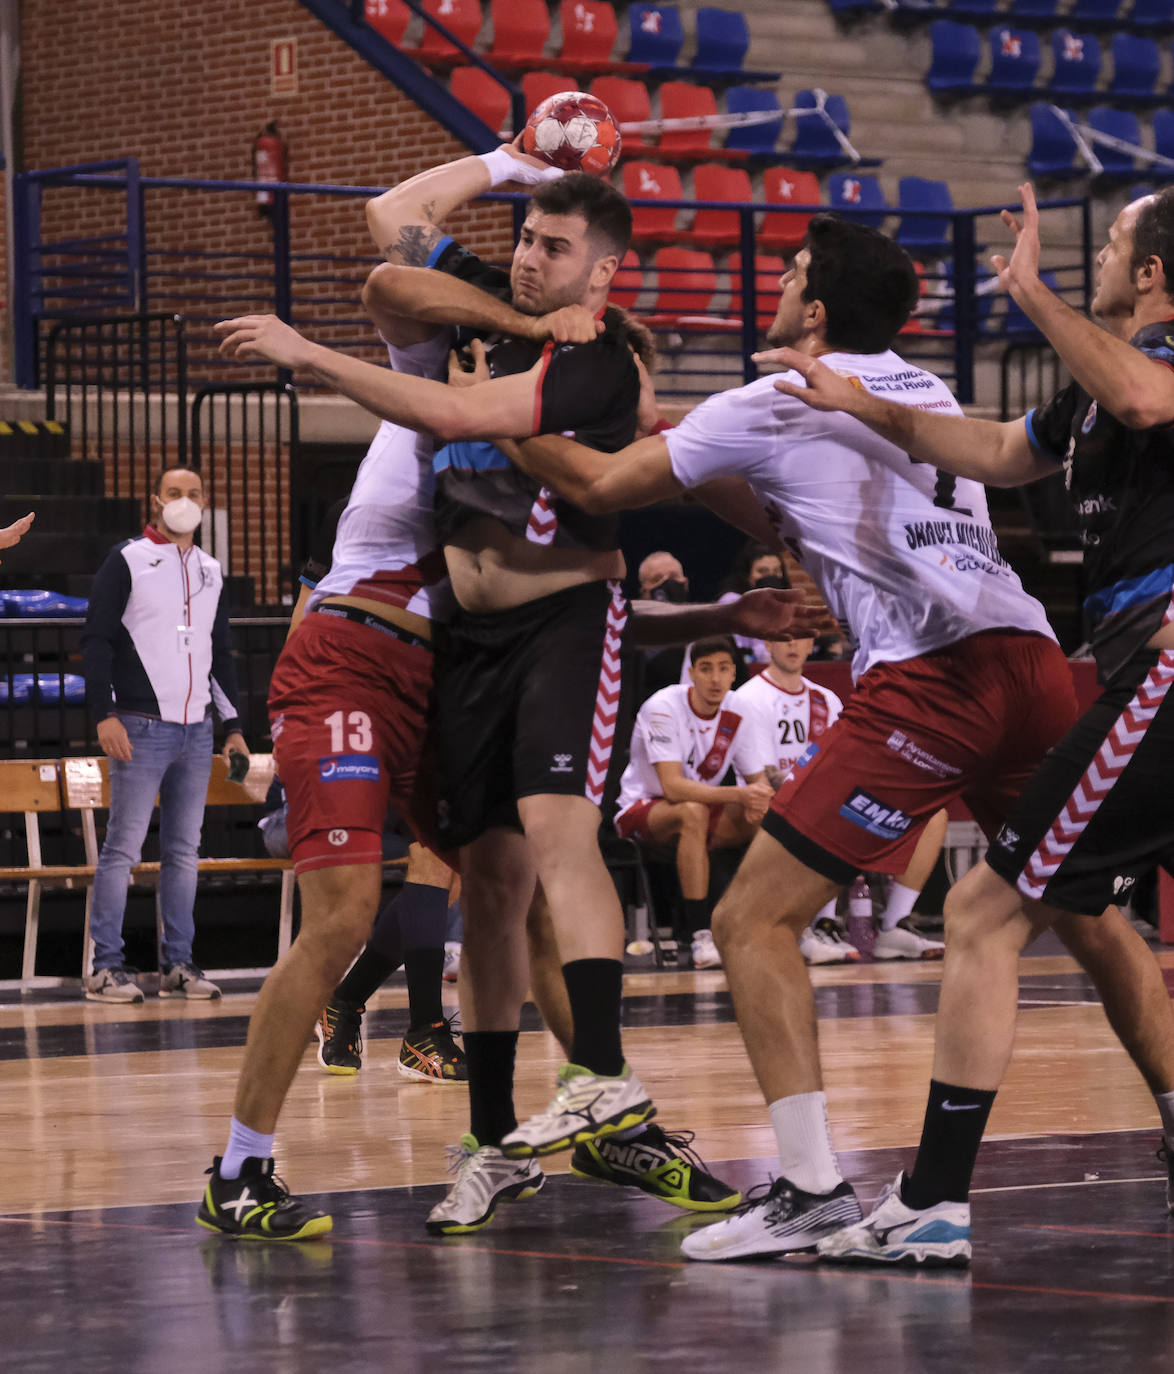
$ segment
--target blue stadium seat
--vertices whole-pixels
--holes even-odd
[[[1040,66],[1040,46],[1038,34],[1030,30],[1012,28],[1001,25],[991,29],[988,40],[991,57],[990,70],[983,89],[992,94],[1015,96],[1026,96],[1031,90]]]
[[[833,14],[846,17],[878,11],[882,8],[881,0],[828,0],[829,6]]]
[[[1160,67],[1160,53],[1156,39],[1118,32],[1113,35],[1111,44],[1114,66],[1113,77],[1106,93],[1114,103],[1147,103],[1156,97],[1156,85]]]
[[[1154,151],[1167,158],[1174,159],[1174,111],[1166,106],[1155,110],[1152,122],[1154,137]],[[1174,168],[1151,164],[1146,169],[1146,175],[1156,181],[1165,181],[1174,180]]]
[[[939,18],[930,25],[931,63],[926,76],[926,83],[930,91],[936,94],[970,94],[974,89],[974,75],[981,57],[981,40],[976,27]]]
[[[1141,131],[1136,115],[1129,111],[1120,110],[1107,106],[1097,106],[1088,112],[1088,124],[1100,132],[1136,145],[1141,144]],[[1093,149],[1103,168],[1102,175],[1106,178],[1129,180],[1137,175],[1136,159],[1131,154],[1094,142]]]
[[[1056,116],[1048,103],[1035,103],[1030,107],[1029,114],[1032,133],[1032,141],[1026,167],[1033,178],[1063,179],[1085,175],[1086,170],[1082,160],[1078,161],[1075,141],[1066,127]],[[1067,110],[1068,117],[1075,118],[1075,111]]]
[[[1072,24],[1088,28],[1111,29],[1117,27],[1116,18],[1117,12],[1121,5],[1121,0],[1075,0],[1073,7],[1066,17]]]
[[[0,593],[3,615],[7,618],[81,617],[86,615],[88,608],[87,599],[47,590],[33,589],[8,589]]]
[[[890,210],[879,182],[875,176],[853,172],[832,174],[827,180],[826,186],[828,207],[833,210],[853,210],[874,212],[850,216],[854,221],[879,229]]]
[[[740,12],[703,6],[696,12],[696,53],[691,68],[701,77],[736,79],[743,78],[778,81],[781,72],[747,72],[744,68],[745,56],[749,46],[750,36],[746,19]]]
[[[896,237],[898,242],[910,253],[926,255],[944,255],[949,249],[952,238],[950,216],[955,208],[947,182],[906,175],[899,180],[898,207],[902,214]],[[935,211],[933,217],[912,212]]]
[[[726,139],[726,148],[744,152],[753,158],[774,158],[778,155],[775,150],[782,129],[783,117],[778,99],[773,91],[749,86],[733,86],[727,91],[726,102],[728,112],[732,114],[757,112],[778,111],[778,120],[742,128],[729,129]]]
[[[829,168],[842,165],[850,160],[846,155],[825,120],[814,113],[817,103],[814,91],[802,90],[796,93],[794,108],[812,110],[813,114],[796,116],[794,140],[787,157],[789,164],[803,168]],[[828,95],[825,107],[827,114],[846,137],[850,131],[850,118],[846,102],[841,95]]]
[[[1058,0],[1012,0],[1007,16],[1016,26],[1050,27],[1055,18],[1058,7]]]
[[[995,15],[997,8],[997,0],[946,0],[945,13],[951,17],[961,17],[986,18]]]
[[[1128,17],[1128,24],[1133,29],[1148,32],[1167,30],[1174,27],[1174,0],[1135,0]]]
[[[1006,308],[1001,322],[1003,334],[1022,339],[1032,337],[1042,337],[1037,327],[1022,310],[1010,295],[1006,295]],[[1059,292],[1059,285],[1055,272],[1048,270],[1040,271],[1040,281],[1054,292]]]
[[[83,675],[71,673],[58,674],[54,673],[36,675],[36,695],[42,703],[55,704],[63,701],[67,704],[80,705],[85,704],[85,681]]]
[[[629,62],[644,64],[654,67],[675,67],[684,39],[684,34],[680,13],[676,6],[639,3],[630,6],[628,13],[630,35]]]
[[[1053,75],[1047,87],[1048,94],[1068,100],[1091,99],[1095,97],[1095,88],[1101,69],[1101,52],[1099,43],[1093,35],[1073,33],[1065,28],[1055,32],[1052,37],[1052,47],[1055,65]]]

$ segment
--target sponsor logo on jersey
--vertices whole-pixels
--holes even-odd
[[[905,523],[904,528],[908,547],[913,550],[925,547],[948,545],[961,545],[972,550],[983,558],[1003,568],[1008,567],[999,551],[995,534],[992,527],[969,521],[943,520]],[[960,566],[963,560],[957,560]]]
[[[1094,398],[1091,403],[1081,426],[1081,432],[1085,435],[1089,434],[1096,422],[1098,410],[1097,402]]]
[[[1133,885],[1136,879],[1132,876],[1127,876],[1119,875],[1114,878],[1113,887],[1114,896],[1125,894]]]
[[[329,831],[327,837],[330,844],[337,847],[345,845],[349,838],[348,830],[335,828]]]
[[[922,770],[942,779],[959,776],[962,771],[960,767],[948,764],[920,746],[900,730],[894,730],[886,742],[888,748],[899,755],[903,760]]]
[[[838,812],[841,816],[876,836],[891,840],[899,839],[909,831],[913,819],[899,808],[884,803],[858,787],[849,796]]]
[[[815,743],[809,743],[807,747],[791,767],[795,769],[806,767],[809,763],[820,751],[820,746]]]
[[[553,756],[553,761],[549,771],[553,773],[570,773],[573,771],[572,764],[573,755],[568,753],[558,753]]]
[[[1020,835],[1008,826],[1004,825],[997,834],[995,840],[995,844],[1009,851],[1014,849],[1016,845],[1020,842]]]
[[[318,759],[320,781],[378,781],[380,776],[379,761],[375,755],[367,754],[341,754]]]

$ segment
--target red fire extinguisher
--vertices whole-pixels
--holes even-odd
[[[287,151],[285,143],[280,135],[275,121],[270,121],[256,138],[253,150],[253,174],[256,181],[282,182],[286,180],[287,164]],[[256,197],[259,213],[267,215],[272,213],[273,193],[264,190],[256,192]]]

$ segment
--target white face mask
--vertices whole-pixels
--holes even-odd
[[[187,497],[183,497],[162,504],[160,513],[163,522],[172,533],[184,535],[192,532],[200,525],[202,518],[202,509],[196,502]]]

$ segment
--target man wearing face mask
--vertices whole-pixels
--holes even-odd
[[[84,979],[85,998],[114,1003],[142,1002],[144,994],[124,960],[122,929],[131,869],[138,864],[158,793],[161,814],[159,895],[164,931],[159,996],[209,1000],[221,994],[192,961],[198,849],[213,752],[213,708],[227,730],[222,755],[249,753],[240,729],[220,563],[193,544],[205,504],[199,473],[175,467],[160,474],[150,501],[151,521],[140,535],[114,547],[95,576],[82,642],[87,698],[101,748],[110,761],[110,808],[106,835],[95,873],[91,913],[94,970]]]
[[[638,580],[641,599],[679,605],[689,602],[689,583],[681,562],[668,551],[656,551],[646,556],[638,568]],[[679,682],[689,686],[687,646],[673,646],[648,652],[643,665],[638,700],[644,701],[655,692]]]

